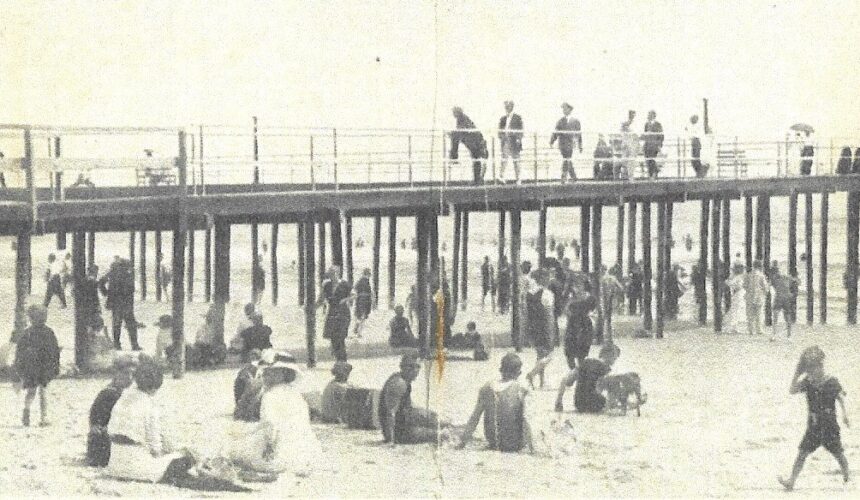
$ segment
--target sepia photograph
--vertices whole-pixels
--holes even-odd
[[[857,323],[860,276],[860,90],[857,74],[860,4],[857,0],[352,0],[3,0],[0,4],[0,310],[0,497],[8,498],[858,498],[860,358]]]

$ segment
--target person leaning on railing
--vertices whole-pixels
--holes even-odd
[[[453,107],[452,113],[456,120],[456,129],[449,133],[451,143],[449,157],[452,160],[457,160],[459,145],[462,142],[468,150],[473,160],[472,166],[474,183],[477,185],[483,183],[483,166],[484,162],[488,157],[487,144],[482,134],[477,130],[475,125],[469,117],[464,114],[462,108],[458,107]]]

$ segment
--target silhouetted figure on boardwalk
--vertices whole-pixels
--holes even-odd
[[[566,102],[562,104],[563,117],[559,119],[550,140],[551,148],[557,140],[559,151],[563,159],[561,179],[562,183],[566,183],[568,175],[571,180],[575,180],[576,176],[572,159],[575,149],[582,153],[582,141],[581,126],[580,121],[570,115],[573,109],[571,105]]]
[[[604,137],[601,133],[598,137],[598,141],[593,154],[594,163],[593,170],[593,176],[595,179],[608,180],[619,177],[621,169],[616,172],[614,171],[612,158],[613,158],[612,150],[606,142]]]
[[[702,146],[701,141],[702,131],[698,115],[693,114],[690,118],[689,123],[686,128],[687,135],[690,142],[691,164],[697,178],[704,178],[707,173],[707,168],[701,161],[701,150]]]
[[[462,108],[458,107],[453,107],[452,113],[456,120],[456,130],[450,132],[450,147],[449,158],[456,161],[459,157],[459,144],[462,143],[468,150],[473,160],[472,166],[473,170],[473,180],[476,185],[482,183],[484,174],[483,163],[489,156],[486,142],[480,131],[476,130],[476,126],[469,117],[464,114]]]
[[[648,114],[648,119],[644,127],[643,142],[643,153],[646,159],[646,164],[649,178],[657,178],[659,173],[659,168],[656,159],[660,153],[664,139],[663,129],[661,124],[656,119],[656,112],[652,110]]]
[[[840,154],[840,157],[837,164],[836,171],[837,175],[846,175],[852,173],[852,153],[850,147],[843,147]]]
[[[513,163],[516,183],[520,184],[521,180],[520,173],[520,154],[522,149],[523,127],[523,122],[521,116],[513,112],[514,106],[514,102],[509,100],[504,103],[506,114],[500,118],[498,127],[502,158],[500,165],[499,179],[503,182],[507,182],[506,173],[506,167],[509,162]]]

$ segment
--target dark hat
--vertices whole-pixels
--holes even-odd
[[[400,368],[415,367],[420,367],[419,361],[419,354],[416,349],[411,351],[403,354],[400,361]]]
[[[336,376],[348,376],[351,372],[353,368],[351,364],[347,362],[341,361],[336,361],[331,370],[331,373]]]
[[[520,371],[522,366],[522,360],[516,353],[510,352],[505,355],[501,360],[500,371],[504,373],[514,373]]]

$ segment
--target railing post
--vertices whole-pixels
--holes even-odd
[[[780,142],[776,142],[777,162],[777,177],[781,177],[782,175],[782,150],[780,146]]]
[[[441,155],[443,178],[443,183],[448,183],[446,182],[450,177],[450,171],[452,163],[447,161],[447,152],[448,146],[447,141],[447,137],[444,133],[442,139],[442,157]]]
[[[35,229],[38,222],[38,209],[33,164],[33,157],[34,159],[32,140],[32,130],[28,127],[24,129],[24,156],[22,162],[22,167],[25,172],[25,181],[29,196],[29,200],[31,207],[32,224],[31,229]]]
[[[200,190],[201,194],[206,194],[206,188],[204,172],[204,138],[203,127],[201,124],[198,131],[199,139],[199,147],[198,160],[200,172]]]
[[[495,142],[496,138],[492,136],[491,141],[491,156],[492,170],[492,174],[494,182],[498,180],[496,176],[497,175],[496,170],[496,163]]]
[[[738,136],[735,136],[733,148],[734,169],[735,175],[734,174],[735,179],[739,179],[739,167],[738,156],[739,152],[738,147]]]
[[[371,155],[372,154],[368,153],[367,166],[367,181],[369,185],[371,182]]]
[[[408,157],[408,175],[409,183],[410,187],[413,187],[413,172],[412,149],[412,135],[408,135],[407,140],[407,145],[408,149],[407,153]]]
[[[258,125],[258,118],[255,116],[253,116],[253,158],[254,162],[253,181],[254,184],[258,184],[260,182],[259,159]]]
[[[339,189],[338,180],[338,175],[337,152],[337,132],[335,127],[332,132],[333,146],[333,171],[335,192]]]
[[[681,141],[681,149],[680,147],[681,155],[681,161],[683,166],[682,169],[682,176],[687,178],[687,166],[688,162],[686,154],[687,153],[686,138],[682,138]],[[700,161],[701,159],[701,150],[700,152]]]
[[[682,177],[682,170],[681,153],[681,149],[682,141],[680,137],[676,141],[676,157],[677,173],[678,177]]]
[[[533,142],[534,164],[534,178],[536,184],[538,180],[538,156],[537,133],[533,133]]]
[[[832,175],[834,174],[834,158],[833,160],[834,152],[834,145],[832,137],[830,140],[829,153],[829,174]]]

